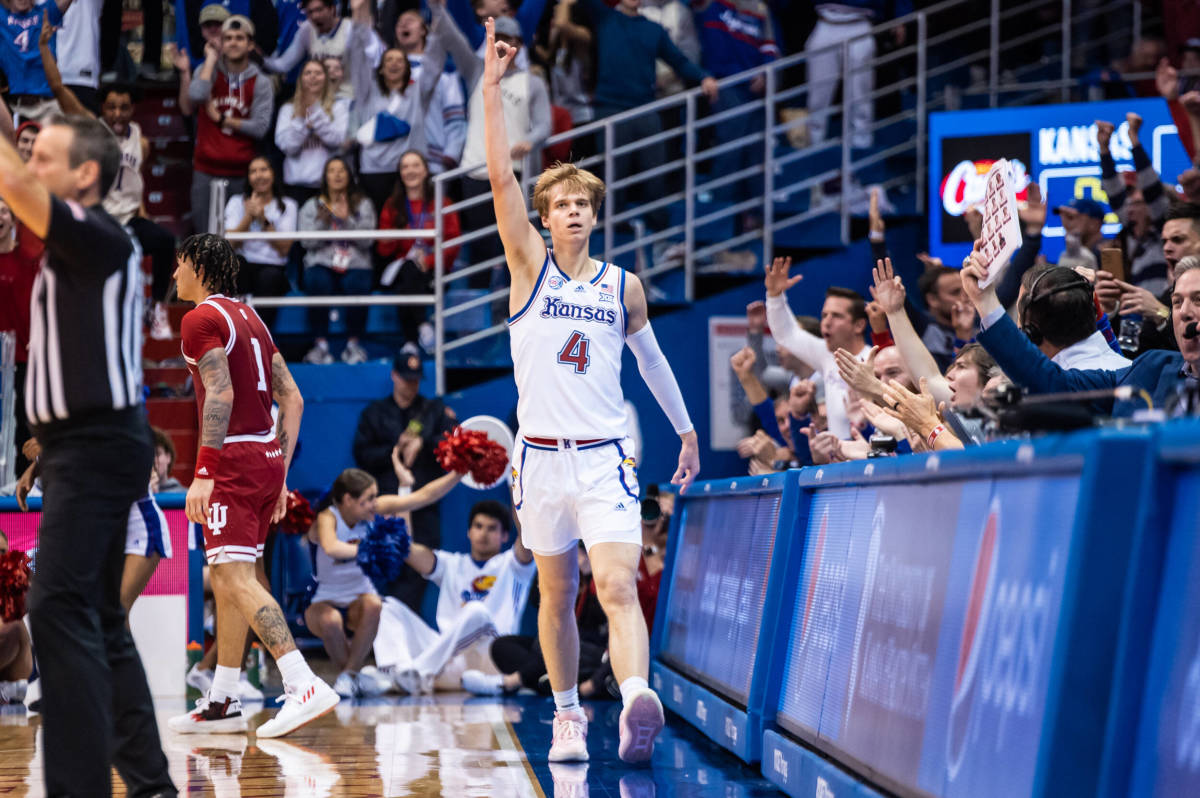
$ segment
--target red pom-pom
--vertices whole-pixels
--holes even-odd
[[[30,583],[30,559],[24,551],[10,550],[0,556],[0,619],[6,622],[16,621],[25,615],[25,599]]]
[[[435,449],[435,455],[440,465],[446,470],[469,475],[480,485],[489,486],[498,481],[508,468],[508,456],[503,446],[491,440],[484,432],[477,430],[468,430],[458,426],[446,434],[443,440],[438,443]]]
[[[277,528],[285,533],[298,535],[307,534],[316,518],[315,514],[307,499],[298,490],[292,490],[288,492],[286,514],[278,523]]]

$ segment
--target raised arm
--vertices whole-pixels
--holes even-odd
[[[766,305],[768,325],[772,333],[774,340],[815,370],[824,370],[829,354],[823,340],[807,332],[800,327],[787,303],[786,291],[801,281],[803,275],[787,276],[791,266],[791,258],[777,258],[767,267],[765,281],[767,296]]]
[[[872,293],[876,300],[886,312],[893,339],[914,382],[925,379],[930,392],[938,403],[951,401],[952,395],[948,382],[942,374],[936,362],[914,327],[905,306],[905,289],[900,278],[894,274],[890,258],[878,262],[873,270],[874,282]]]
[[[95,118],[91,111],[82,104],[72,90],[64,85],[55,57],[51,51],[50,44],[57,28],[50,23],[48,10],[43,9],[42,16],[43,21],[39,38],[39,50],[45,75],[49,86],[63,113],[67,115],[79,115]]]
[[[407,495],[392,494],[378,496],[376,503],[377,513],[384,515],[393,515],[417,510],[437,502],[453,489],[462,479],[464,475],[452,472],[444,475]]]
[[[291,71],[304,57],[308,50],[312,34],[312,25],[306,20],[301,22],[291,42],[284,52],[276,56],[264,58],[263,65],[269,72],[285,74]]]
[[[461,74],[468,96],[472,93],[477,82],[482,77],[484,65],[454,16],[448,11],[444,0],[429,0],[433,25],[437,26],[439,35],[446,50],[453,59],[456,67]]]
[[[15,128],[11,112],[4,100],[0,97],[0,137],[7,141],[13,141],[15,138]]]
[[[14,217],[24,224],[39,239],[45,240],[50,226],[51,200],[49,192],[33,175],[22,161],[11,137],[4,137],[0,142],[0,197],[9,207]]]
[[[981,330],[978,340],[1006,374],[1015,384],[1029,389],[1033,393],[1071,392],[1116,387],[1124,371],[1080,370],[1064,370],[1041,352],[1004,312],[995,292],[994,284],[985,289],[979,287],[979,282],[987,277],[987,268],[978,255],[974,253],[962,269],[962,280],[965,293],[978,310],[981,320]],[[1092,407],[1102,412],[1111,412],[1112,399],[1090,403]],[[980,246],[976,241],[976,253]]]
[[[425,578],[430,578],[437,565],[437,555],[433,550],[422,544],[412,542],[409,554],[405,562]]]
[[[485,151],[497,222],[512,280],[513,296],[523,299],[530,295],[545,253],[545,246],[541,236],[529,221],[524,195],[514,173],[503,111],[500,81],[517,53],[517,49],[496,40],[493,20],[489,18],[486,24],[486,43],[482,93],[484,107]]]
[[[428,108],[444,70],[446,59],[446,48],[440,32],[443,23],[440,19],[435,21],[426,39],[426,48],[422,58],[422,67],[418,82],[419,97],[422,108]]]

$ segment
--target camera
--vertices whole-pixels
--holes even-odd
[[[893,436],[877,431],[871,435],[869,441],[871,448],[867,455],[868,458],[878,458],[894,456],[897,448],[897,441]]]

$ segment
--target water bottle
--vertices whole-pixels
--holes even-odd
[[[1121,319],[1118,336],[1118,344],[1121,350],[1131,357],[1140,348],[1140,337],[1143,325],[1143,317],[1139,314],[1125,314]]]
[[[202,659],[204,651],[202,645],[195,641],[189,641],[186,647],[186,657],[189,670]],[[190,685],[186,685],[185,690],[186,697],[189,702],[201,696],[200,691]]]

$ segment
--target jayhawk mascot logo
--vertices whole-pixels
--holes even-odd
[[[463,603],[475,600],[481,600],[487,596],[494,586],[497,578],[495,575],[481,575],[472,580],[471,585],[469,590],[463,591],[462,596]]]

